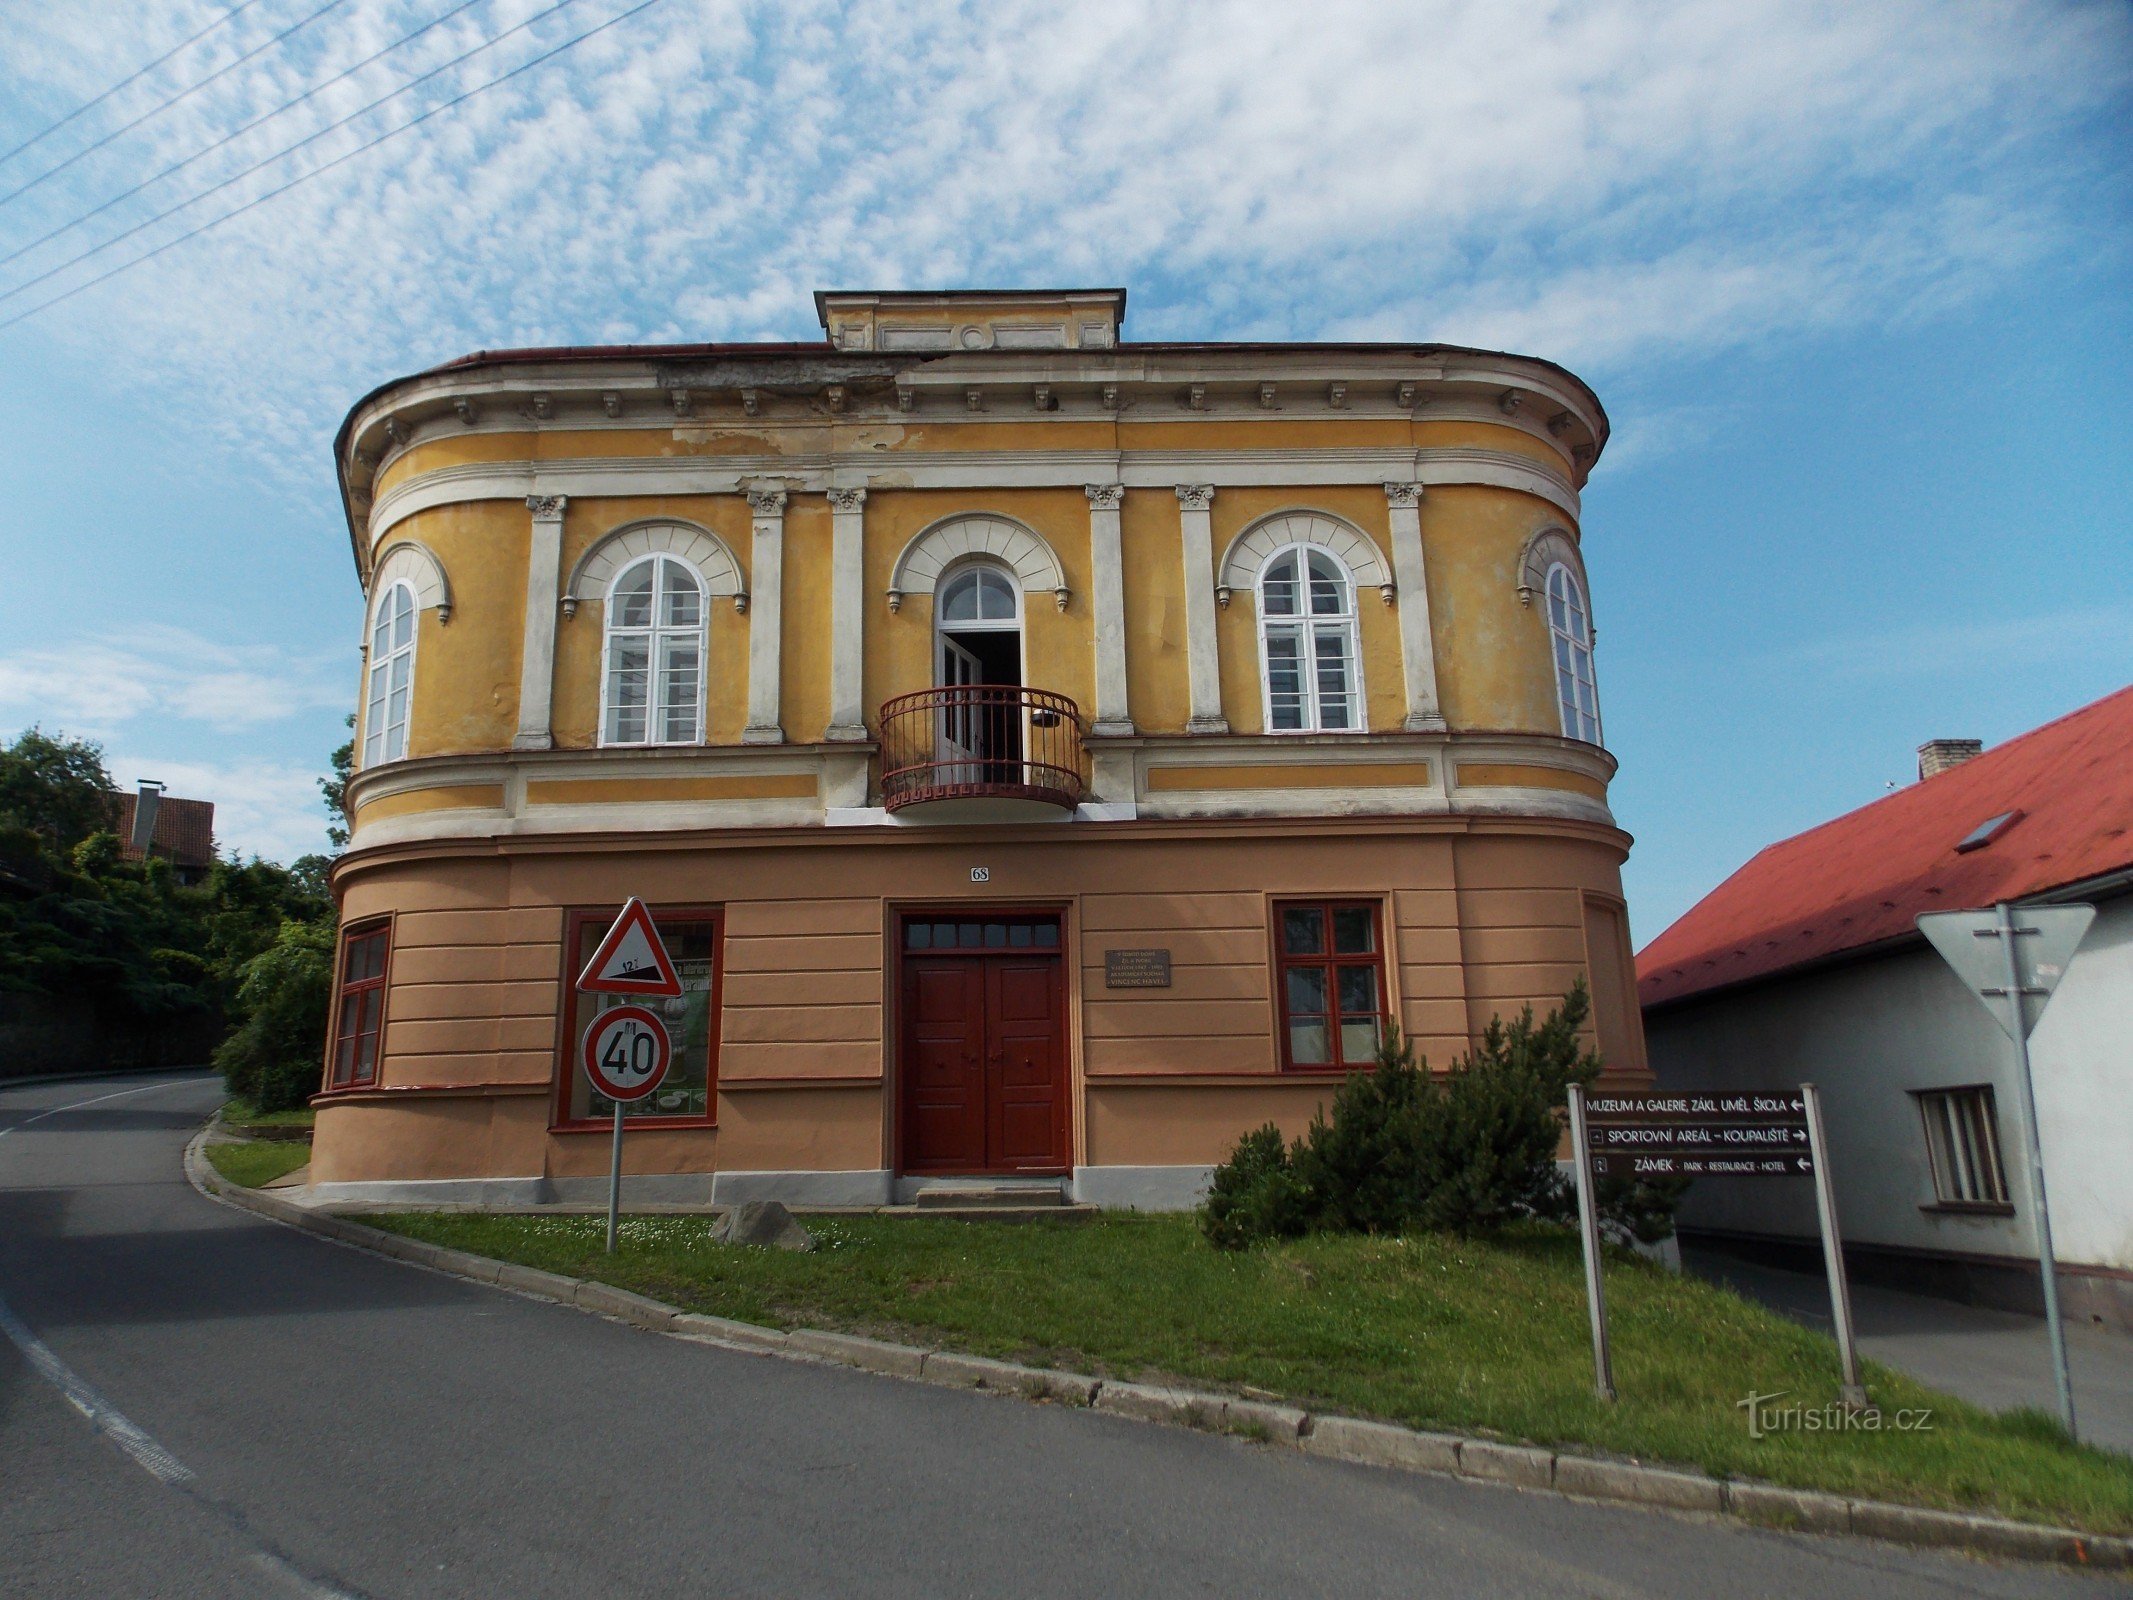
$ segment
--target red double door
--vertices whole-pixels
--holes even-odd
[[[913,919],[904,926],[901,996],[902,1167],[909,1174],[1061,1173],[1069,1168],[1063,961],[1056,919],[975,919],[965,912],[959,919]]]

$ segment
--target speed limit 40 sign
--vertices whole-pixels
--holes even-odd
[[[581,1049],[581,1062],[592,1087],[603,1096],[618,1103],[634,1102],[651,1094],[665,1077],[671,1062],[671,1040],[664,1023],[653,1011],[638,1005],[620,1005],[601,1012],[586,1031]]]

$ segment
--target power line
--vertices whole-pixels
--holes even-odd
[[[0,164],[11,159],[78,118],[169,61],[189,47],[254,5],[259,0],[242,0],[239,4],[221,15],[200,30],[154,60],[5,152],[0,152]]]
[[[524,30],[574,4],[580,0],[556,0],[548,8],[293,143],[123,231],[14,286],[0,291],[0,302],[7,301],[250,176],[334,132]]]
[[[134,129],[207,87],[231,71],[283,41],[345,0],[328,0],[317,10],[185,89],[116,129],[25,183],[0,196],[0,207],[28,192]]]
[[[639,0],[638,4],[497,77],[440,104],[337,157],[162,244],[0,322],[1,331],[147,261],[338,166],[437,115],[525,73],[626,20],[658,4],[660,0]]]
[[[456,7],[285,103],[252,119],[209,145],[164,168],[68,222],[0,257],[1,267],[49,241],[83,225],[105,211],[196,162],[266,122],[276,118],[478,4],[484,0],[462,0]]]

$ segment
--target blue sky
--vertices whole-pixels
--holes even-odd
[[[668,0],[208,233],[0,331],[0,734],[35,722],[100,738],[122,783],[147,775],[215,801],[226,844],[283,858],[324,844],[314,781],[354,692],[359,601],[332,482],[329,439],[347,405],[377,381],[486,345],[815,335],[815,287],[1079,282],[1130,285],[1129,337],[1446,339],[1557,358],[1596,385],[1617,428],[1585,498],[1603,700],[1640,944],[1762,845],[1908,782],[1917,743],[1944,734],[2000,740],[2133,680],[2133,173],[2133,27],[2124,4],[1562,4],[830,5]],[[423,37],[0,270],[0,321],[630,9],[618,0],[341,0],[286,40],[0,209],[2,256],[434,19]],[[226,3],[143,5],[118,29],[92,8],[0,0],[0,149],[15,144],[213,20]],[[196,47],[0,168],[1,193],[317,10],[324,0],[256,0]],[[430,83],[21,294],[9,290],[439,66]],[[458,66],[451,58],[524,21],[520,32]]]

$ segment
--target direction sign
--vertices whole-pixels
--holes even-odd
[[[1589,1094],[1585,1101],[1587,1119],[1597,1123],[1631,1122],[1641,1124],[1743,1120],[1774,1123],[1782,1122],[1805,1127],[1805,1099],[1799,1089],[1724,1093],[1698,1092],[1634,1094]]]
[[[1629,1125],[1588,1123],[1588,1142],[1593,1151],[1621,1153],[1633,1151],[1749,1155],[1805,1150],[1809,1141],[1805,1123],[1748,1123]]]
[[[2013,993],[2019,999],[2024,1035],[2034,1030],[2096,914],[2093,905],[2070,905],[2053,907],[2010,907],[2004,937],[1998,910],[1927,913],[1916,918],[1919,929],[2011,1038],[2008,944],[2012,944],[2016,981]]]
[[[1812,1176],[1815,1170],[1812,1156],[1804,1151],[1791,1156],[1747,1156],[1656,1154],[1595,1151],[1590,1158],[1595,1176],[1603,1178],[1620,1177],[1696,1177],[1700,1176],[1785,1177]]]
[[[624,1004],[602,1011],[585,1033],[581,1051],[581,1063],[594,1090],[619,1105],[648,1097],[661,1083],[671,1063],[671,1041],[663,1021],[648,1008]]]
[[[584,992],[641,996],[676,997],[683,992],[677,973],[642,899],[631,897],[579,977],[577,987]]]

